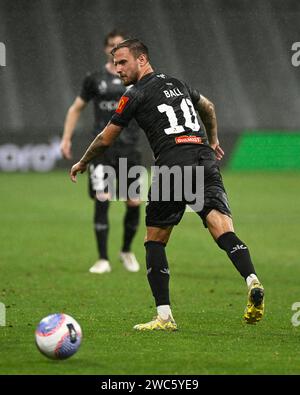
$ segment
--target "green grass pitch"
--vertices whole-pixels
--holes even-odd
[[[97,258],[92,223],[92,203],[87,196],[86,176],[80,176],[77,185],[71,183],[66,172],[0,174],[1,197],[0,214],[1,221],[0,232],[0,301],[6,305],[6,326],[0,327],[0,374],[7,374],[210,374],[300,374],[300,328],[292,325],[292,304],[300,300],[300,263],[299,259],[300,191],[299,173],[242,173],[224,172],[224,179],[233,212],[236,232],[248,245],[259,276],[266,290],[266,315],[258,325],[251,326],[241,322],[246,300],[246,288],[243,280],[236,271],[224,252],[219,250],[197,216],[187,212],[180,225],[175,228],[167,249],[171,274],[171,295],[174,315],[180,330],[175,333],[137,333],[132,330],[134,324],[150,320],[156,312],[146,277],[143,241],[145,231],[143,206],[141,225],[133,247],[143,269],[138,273],[127,273],[118,260],[118,254],[121,244],[124,203],[113,201],[110,211],[110,226],[109,251],[113,268],[111,274],[97,275],[88,273],[88,269]],[[48,360],[37,351],[34,340],[35,327],[42,318],[53,312],[64,312],[73,316],[81,324],[83,331],[83,342],[77,354],[65,361]]]

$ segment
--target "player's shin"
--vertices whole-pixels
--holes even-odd
[[[257,278],[254,267],[252,263],[249,251],[246,245],[236,236],[234,232],[226,232],[217,239],[217,243],[221,249],[225,250],[228,256],[236,268],[245,280],[248,287],[248,299],[243,318],[249,324],[254,324],[262,319],[264,312],[264,288]]]
[[[100,260],[101,259],[108,260],[107,245],[108,234],[109,230],[108,219],[108,212],[109,202],[108,200],[104,201],[100,201],[96,200],[95,203],[94,226],[97,245]]]
[[[131,244],[136,233],[139,222],[140,214],[140,206],[127,206],[127,208],[124,220],[124,232],[123,243],[122,252],[129,252],[131,248]]]
[[[251,275],[256,277],[255,269],[254,268],[248,248],[236,235],[234,232],[226,232],[217,239],[217,243],[219,247],[225,251],[232,262],[241,275],[245,280]]]
[[[158,313],[162,319],[167,319],[172,316],[170,307],[169,288],[169,272],[168,263],[165,251],[165,244],[161,242],[153,241],[148,241],[145,243],[146,253],[147,277],[156,303]]]

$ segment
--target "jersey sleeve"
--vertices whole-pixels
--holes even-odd
[[[134,118],[136,110],[138,103],[138,96],[137,92],[133,92],[129,90],[124,93],[124,94],[120,99],[116,110],[111,119],[111,123],[118,125],[118,126],[127,127],[130,121]]]
[[[91,74],[89,72],[84,79],[82,85],[81,90],[79,95],[85,102],[89,102],[93,97],[94,93],[93,86],[93,79]]]
[[[189,85],[185,84],[189,94],[192,100],[192,102],[195,106],[196,104],[199,100],[201,95],[199,91],[197,89],[193,88],[192,89]]]

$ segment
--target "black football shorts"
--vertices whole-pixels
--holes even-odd
[[[156,166],[161,166],[165,165],[171,167],[176,165],[181,167],[186,166],[192,167],[199,166],[204,166],[204,197],[203,206],[200,211],[195,211],[201,218],[205,227],[207,227],[206,222],[206,218],[210,211],[215,209],[231,217],[231,212],[229,207],[226,193],[215,155],[214,150],[207,145],[183,145],[185,146],[176,147],[159,157],[156,162]],[[146,226],[165,227],[178,224],[183,216],[188,202],[182,198],[181,202],[174,198],[174,179],[170,178],[170,201],[163,201],[160,196],[154,200],[151,192],[153,188],[161,190],[162,178],[154,174],[148,196],[148,201],[146,207]],[[191,187],[195,190],[195,184]],[[182,180],[181,185],[185,185]],[[192,183],[196,182],[193,178]]]

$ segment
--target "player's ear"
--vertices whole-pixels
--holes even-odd
[[[145,55],[144,54],[140,54],[138,57],[139,64],[142,66],[146,64],[147,63],[147,59]]]

